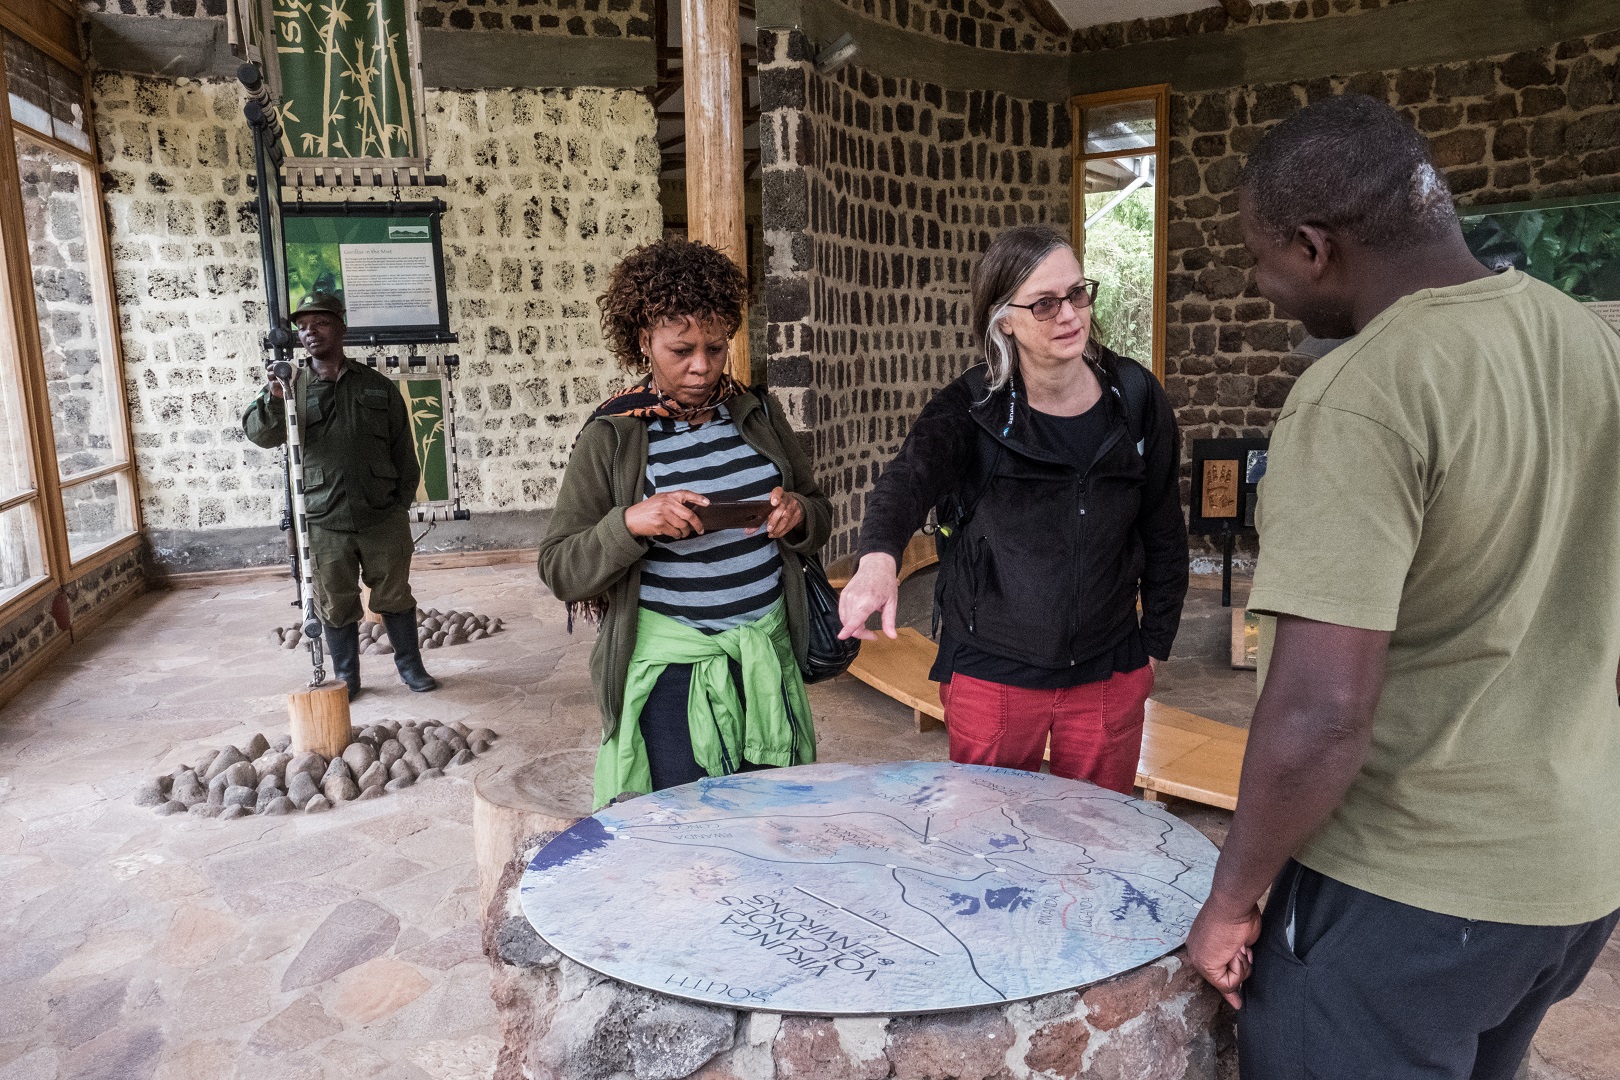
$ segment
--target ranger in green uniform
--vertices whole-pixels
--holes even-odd
[[[342,300],[329,293],[311,293],[292,315],[300,342],[313,360],[313,377],[306,381],[303,408],[303,470],[317,613],[325,626],[325,638],[335,674],[347,684],[351,699],[360,692],[358,624],[362,616],[358,580],[370,587],[370,605],[383,619],[401,678],[413,692],[435,690],[438,682],[423,669],[417,635],[416,603],[408,582],[413,545],[406,513],[421,477],[404,400],[389,378],[347,358],[344,352],[345,310]],[[249,440],[266,449],[287,440],[281,385],[272,382],[243,413],[243,428]]]

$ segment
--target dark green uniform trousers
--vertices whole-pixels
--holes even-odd
[[[325,625],[340,627],[357,623],[363,617],[359,586],[361,579],[371,591],[370,608],[378,614],[398,614],[412,611],[417,606],[408,580],[413,546],[408,517],[402,510],[380,523],[358,531],[336,531],[310,525],[311,558],[316,588],[316,612]]]

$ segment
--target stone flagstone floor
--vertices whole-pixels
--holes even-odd
[[[307,678],[306,656],[265,647],[269,628],[287,622],[289,591],[281,584],[250,584],[143,596],[0,710],[0,1080],[361,1080],[467,1080],[489,1076],[497,1048],[488,967],[479,951],[469,783],[455,775],[322,815],[224,821],[157,817],[128,798],[142,778],[195,758],[203,748],[285,730],[284,694]],[[412,695],[397,682],[387,658],[363,658],[369,693],[354,706],[355,720],[430,718],[492,727],[503,736],[487,760],[520,760],[537,746],[593,748],[598,730],[586,667],[591,635],[566,636],[561,609],[523,564],[421,573],[416,583],[423,605],[501,616],[509,629],[496,637],[428,654],[429,668],[445,682],[434,695]],[[1538,1080],[1620,1080],[1620,948],[1613,943],[1579,994],[1549,1017],[1529,1073]],[[847,678],[812,689],[823,760],[943,759],[944,735],[913,733],[910,711]],[[1190,633],[1160,681],[1187,708],[1198,693],[1220,699],[1219,718],[1239,722],[1247,676],[1221,669],[1218,634]],[[1189,626],[1218,624],[1223,614],[1208,593],[1189,604]],[[1182,807],[1200,826],[1219,837],[1223,815]]]

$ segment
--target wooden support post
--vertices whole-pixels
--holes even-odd
[[[731,257],[747,275],[748,261],[744,192],[742,66],[739,33],[739,8],[736,0],[681,0],[686,182],[689,238],[711,245]],[[743,323],[731,344],[730,374],[744,383],[751,381],[746,312]]]
[[[495,765],[480,772],[474,779],[473,841],[479,884],[480,912],[486,915],[510,862],[537,838],[548,840],[588,814],[591,798],[593,750],[559,752],[521,763]]]
[[[333,685],[326,685],[288,695],[291,742],[291,752],[295,754],[313,751],[328,759],[339,756],[352,740],[352,733],[347,686],[340,682]]]

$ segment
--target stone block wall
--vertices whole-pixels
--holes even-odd
[[[256,222],[246,181],[254,162],[239,87],[233,82],[177,83],[105,71],[94,78],[93,98],[125,367],[125,379],[144,522],[150,529],[197,530],[249,524],[275,524],[283,486],[274,456],[247,443],[236,420],[262,382],[261,338],[264,300]]]
[[[144,553],[137,549],[77,578],[64,587],[63,591],[67,597],[71,623],[76,625],[109,609],[111,605],[118,603],[145,589],[147,579],[144,564]]]
[[[601,341],[597,298],[611,269],[627,251],[662,235],[657,178],[660,163],[651,102],[635,91],[583,89],[429,93],[428,120],[430,168],[449,177],[444,235],[453,328],[460,332],[463,376],[458,382],[458,433],[462,439],[460,467],[464,493],[475,510],[531,510],[551,507],[574,438],[594,407],[626,379]]]
[[[227,13],[227,0],[79,0],[80,10],[85,13],[100,12],[133,15],[182,18],[203,17],[224,17]]]
[[[839,0],[846,8],[895,26],[944,41],[1006,52],[1025,52],[1066,53],[1070,48],[1069,36],[1052,32],[1035,20],[1020,0]]]
[[[655,0],[419,0],[419,20],[424,27],[466,30],[511,31],[560,36],[654,39],[655,35]]]
[[[66,632],[58,627],[51,614],[55,594],[50,594],[13,616],[0,626],[0,687],[12,672],[45,647],[59,635]]]
[[[61,636],[86,623],[99,621],[147,588],[147,576],[141,551],[137,548],[81,576],[63,587],[60,594],[50,593],[0,624],[0,695],[9,676],[36,654]],[[53,614],[58,595],[65,596],[68,630],[59,626]]]
[[[1298,325],[1282,320],[1259,294],[1238,232],[1236,187],[1243,158],[1270,126],[1316,98],[1347,91],[1369,94],[1405,112],[1428,139],[1461,207],[1620,191],[1620,32],[1569,40],[1548,48],[1433,67],[1378,72],[1299,83],[1250,86],[1172,97],[1166,386],[1186,439],[1268,434],[1295,379],[1311,361],[1290,351],[1304,336]]]
[[[992,91],[958,92],[913,79],[882,78],[852,65],[830,76],[816,75],[809,63],[809,45],[798,31],[760,32],[762,179],[767,258],[766,302],[770,384],[785,398],[797,425],[807,433],[822,481],[834,500],[834,534],[825,555],[829,560],[853,552],[865,496],[929,396],[977,360],[977,340],[969,321],[968,279],[972,263],[999,230],[1018,224],[1069,225],[1070,119],[1062,104],[1017,99]]]
[[[607,268],[629,248],[658,236],[656,126],[646,98],[630,90],[522,90],[428,91],[429,169],[449,177],[444,231],[452,326],[461,333],[458,431],[463,492],[474,512],[548,508],[573,437],[588,412],[617,380],[599,336],[593,300]],[[182,533],[274,525],[280,513],[281,481],[276,454],[251,446],[240,433],[239,414],[261,384],[262,286],[255,218],[245,180],[253,161],[235,83],[177,82],[105,72],[95,82],[95,103],[143,510],[148,529]]]
[[[1416,0],[1273,0],[1253,4],[1246,18],[1234,17],[1224,5],[1212,5],[1181,14],[1085,27],[1075,30],[1072,46],[1076,52],[1103,50],[1146,42],[1192,36],[1197,34],[1230,32],[1256,26],[1354,15]]]

